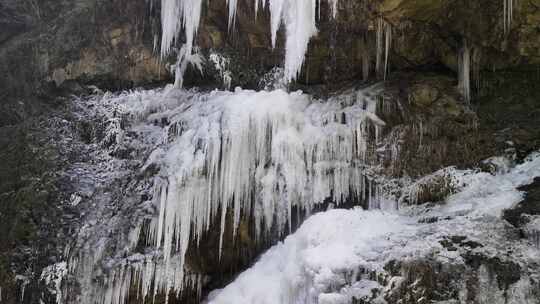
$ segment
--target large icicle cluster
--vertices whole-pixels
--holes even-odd
[[[154,193],[139,206],[127,201],[125,209],[131,216],[129,227],[121,228],[125,214],[102,220],[102,214],[107,208],[99,208],[97,214],[89,212],[88,224],[80,228],[78,240],[67,253],[69,273],[77,277],[81,295],[76,297],[80,303],[123,304],[131,291],[143,298],[185,290],[196,290],[206,278],[191,272],[184,259],[188,246],[197,244],[208,229],[217,229],[223,237],[226,225],[232,225],[234,234],[242,216],[249,216],[257,237],[284,232],[291,224],[293,209],[308,214],[319,203],[330,201],[339,204],[349,199],[374,207],[381,206],[381,191],[371,177],[371,167],[383,123],[375,114],[382,86],[378,85],[362,90],[351,90],[324,101],[314,99],[300,92],[288,93],[282,90],[256,92],[238,89],[234,92],[218,91],[207,93],[179,90],[171,86],[163,90],[124,93],[119,95],[106,94],[92,99],[92,109],[100,108],[111,121],[103,141],[112,143],[110,147],[127,145],[127,150],[140,151],[146,160],[136,166],[143,172],[160,172],[143,183],[144,193]],[[135,253],[140,236],[147,237],[149,247]],[[107,201],[107,191],[95,197],[97,201]],[[106,161],[106,172],[114,167],[114,161]],[[114,256],[108,250],[116,247]],[[222,249],[216,244],[216,253]]]
[[[162,247],[166,264],[170,259],[172,252],[178,251],[181,260],[192,236],[197,240],[209,227],[215,217],[221,217],[221,237],[224,231],[227,211],[232,210],[234,232],[243,213],[253,216],[257,236],[275,227],[280,231],[290,225],[293,205],[309,212],[318,203],[330,198],[338,204],[350,197],[364,195],[372,188],[364,175],[364,166],[368,151],[370,136],[375,137],[383,123],[374,113],[376,100],[359,93],[344,100],[333,100],[329,102],[311,102],[307,95],[298,92],[290,94],[280,90],[269,92],[239,91],[234,93],[220,92],[187,101],[177,109],[167,134],[171,142],[165,150],[158,148],[147,165],[156,164],[162,168],[162,176],[157,178],[154,199],[160,210],[159,215],[151,224],[151,237],[157,247]]]
[[[93,296],[90,301],[87,297],[85,303],[120,304],[126,303],[129,298],[130,293],[130,289],[135,288],[137,298],[144,299],[151,296],[155,301],[155,297],[159,292],[165,295],[165,302],[167,303],[170,295],[168,291],[174,290],[178,292],[185,288],[189,288],[195,291],[200,297],[203,278],[203,276],[198,274],[185,274],[179,259],[174,259],[167,265],[159,262],[159,259],[151,255],[135,254],[117,263],[105,279],[102,286],[96,284],[92,284],[92,289],[88,293]]]
[[[316,19],[316,9],[321,0],[254,0],[257,11],[261,1],[263,7],[269,6],[271,17],[271,25],[272,45],[275,46],[277,34],[281,24],[285,25],[286,33],[286,44],[285,73],[284,77],[288,81],[296,79],[302,67],[310,38],[317,34]],[[186,37],[185,47],[186,55],[191,53],[200,21],[202,0],[161,0],[162,39],[161,44],[161,52],[162,56],[168,55],[183,29]],[[233,26],[236,16],[237,0],[227,0],[229,11],[229,27]],[[337,0],[327,0],[331,6],[333,17],[337,11]]]

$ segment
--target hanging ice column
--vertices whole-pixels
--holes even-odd
[[[305,59],[310,39],[317,34],[316,20],[318,4],[320,9],[320,4],[321,0],[255,0],[255,5],[256,15],[259,8],[259,1],[264,8],[268,2],[271,15],[271,28],[272,46],[275,47],[277,34],[280,26],[283,22],[286,30],[286,51],[284,69],[284,77],[287,82],[294,80],[298,77]],[[234,21],[236,13],[236,0],[228,0],[229,6],[229,22]],[[337,12],[337,0],[327,0],[332,10],[332,15],[335,19]]]
[[[179,88],[183,86],[183,77],[188,65],[192,64],[202,72],[201,62],[201,58],[198,54],[193,52],[194,41],[200,21],[202,0],[161,0],[161,14],[162,28],[161,51],[161,57],[169,56],[172,48],[178,40],[181,30],[184,29],[185,37],[186,41],[178,51],[177,56],[177,61],[173,68],[175,76],[175,86]]]
[[[185,44],[186,48],[186,54],[191,55],[195,37],[197,32],[200,21],[202,0],[161,0],[161,15],[162,29],[161,52],[162,57],[167,56],[178,39],[181,31],[183,28],[186,38]]]
[[[381,17],[380,17],[377,23],[376,44],[376,70],[377,76],[382,77],[385,81],[387,76],[388,68],[388,61],[392,38],[392,26]],[[382,56],[384,51],[384,57]]]
[[[503,0],[503,16],[504,34],[508,33],[510,29],[513,16],[514,0]]]
[[[465,42],[463,48],[460,52],[458,60],[458,70],[459,68],[458,75],[459,81],[458,86],[463,95],[464,98],[467,103],[470,103],[471,95],[471,52],[469,47],[466,41]]]
[[[255,6],[257,11],[261,2],[263,7],[268,5],[271,15],[271,26],[272,44],[275,48],[277,33],[282,22],[286,30],[286,52],[284,69],[285,69],[284,77],[287,82],[296,79],[304,62],[310,39],[317,34],[316,19],[316,9],[321,0],[255,0]],[[195,38],[200,21],[202,0],[161,0],[162,37],[161,46],[161,56],[169,55],[172,47],[178,39],[179,34],[183,28],[186,36],[185,48],[186,56],[191,56]],[[227,0],[229,8],[229,28],[234,24],[236,16],[237,0]],[[335,18],[337,8],[337,0],[327,0],[332,8],[332,14]]]
[[[172,123],[164,136],[171,142],[149,159],[162,170],[155,183],[154,202],[160,213],[151,223],[150,236],[156,247],[163,249],[165,264],[169,264],[175,251],[180,261],[178,269],[183,269],[184,255],[192,239],[197,243],[217,217],[220,221],[220,238],[220,251],[228,213],[232,216],[233,235],[236,233],[242,214],[252,216],[256,235],[261,236],[275,229],[280,233],[290,225],[294,207],[309,213],[315,205],[329,199],[338,204],[352,197],[369,199],[379,193],[365,177],[369,154],[374,152],[373,140],[384,123],[375,114],[377,89],[368,96],[355,92],[345,98],[326,102],[312,102],[307,95],[277,91],[268,92],[238,91],[234,93],[219,92],[186,100],[170,119]]]
[[[277,33],[282,22],[286,30],[286,55],[284,67],[284,77],[287,82],[294,80],[298,77],[305,59],[310,39],[318,33],[316,24],[317,10],[317,5],[319,5],[319,14],[320,10],[321,0],[255,0],[257,10],[259,1],[265,6],[267,1],[271,15],[271,28],[272,46],[275,48]],[[337,16],[337,4],[338,0],[327,0],[331,8],[333,18]]]

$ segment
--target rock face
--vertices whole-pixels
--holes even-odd
[[[116,89],[152,83],[164,78],[165,71],[152,52],[153,35],[152,28],[156,21],[151,17],[145,1],[35,1],[31,0],[17,1],[6,0],[1,3],[3,29],[0,41],[0,83],[3,94],[2,113],[7,113],[1,118],[0,125],[12,124],[40,111],[48,106],[46,100],[65,89],[76,93],[82,84],[92,84],[107,88]]]
[[[510,29],[504,32],[503,1],[339,0],[337,19],[331,18],[326,2],[322,1],[319,35],[311,41],[305,64],[298,82],[290,86],[321,95],[354,85],[382,79],[383,73],[374,69],[377,53],[376,39],[379,23],[390,26],[392,33],[387,91],[390,108],[380,109],[381,116],[388,124],[383,135],[393,139],[396,155],[379,155],[388,176],[420,176],[450,165],[469,167],[492,155],[514,155],[519,159],[540,147],[540,89],[540,4],[539,0],[517,1]],[[1,0],[0,6],[0,173],[0,280],[2,303],[36,303],[46,289],[38,278],[43,267],[58,262],[77,217],[69,205],[72,182],[60,173],[68,166],[85,160],[85,151],[78,147],[95,143],[100,135],[95,121],[80,120],[60,96],[69,94],[82,95],[92,91],[92,86],[113,90],[171,82],[168,66],[172,58],[160,58],[154,49],[160,33],[159,6],[150,7],[147,0],[42,0]],[[228,58],[233,84],[249,88],[261,87],[260,78],[284,60],[283,33],[279,35],[276,49],[271,47],[268,11],[261,11],[255,19],[253,0],[240,0],[236,23],[229,31],[226,1],[212,0],[204,4],[202,23],[197,38],[202,54],[218,53]],[[428,294],[440,286],[465,280],[475,289],[479,270],[496,273],[507,286],[514,283],[520,270],[510,261],[503,262],[470,255],[466,269],[443,269],[434,261],[397,261],[390,271],[406,278],[407,283],[388,298],[391,303],[398,298],[410,299],[411,303],[420,299],[408,286],[419,280]],[[255,246],[247,218],[236,242],[228,242],[223,260],[205,252],[204,246],[188,251],[188,263],[194,270],[214,278],[206,288],[219,288],[241,269],[249,265],[260,248]],[[472,106],[467,105],[458,89],[459,55],[465,45],[472,51]],[[203,75],[188,70],[186,86],[223,87],[220,72],[208,60]],[[522,216],[525,204],[507,213],[508,221],[525,231]],[[418,202],[442,200],[448,192],[428,188]],[[219,237],[211,233],[204,238],[206,247],[213,247]],[[113,157],[129,159],[130,151],[116,151]],[[197,301],[191,293],[182,300]],[[116,199],[125,198],[125,193],[116,193]],[[54,303],[54,295],[46,295],[49,301]],[[527,189],[533,198],[536,188]],[[28,276],[15,278],[15,273]],[[131,188],[119,185],[122,190]]]
[[[68,225],[74,214],[66,203],[69,183],[62,179],[61,171],[73,158],[72,149],[62,141],[70,131],[66,126],[64,118],[57,112],[51,112],[45,117],[35,117],[15,126],[0,127],[1,138],[0,143],[0,198],[2,202],[0,206],[0,275],[0,286],[2,286],[2,301],[9,303],[25,302],[34,303],[43,297],[44,286],[39,280],[39,275],[44,267],[52,263],[56,263],[62,254],[66,238],[70,233]]]
[[[0,21],[4,29],[0,37],[2,101],[3,116],[0,125],[12,124],[47,106],[43,101],[59,93],[58,88],[77,93],[80,85],[93,84],[103,88],[119,89],[171,80],[165,60],[160,60],[154,49],[160,33],[159,8],[155,2],[152,9],[146,0],[127,1],[123,0],[105,1],[20,1],[6,0],[1,3],[2,13]],[[298,84],[325,84],[332,88],[341,82],[375,75],[376,43],[376,31],[380,20],[389,25],[392,33],[389,70],[414,69],[446,70],[451,73],[458,71],[458,54],[466,43],[472,51],[473,79],[478,86],[481,82],[481,71],[513,68],[534,67],[540,65],[539,16],[537,0],[519,1],[514,9],[510,30],[504,32],[502,2],[485,0],[472,2],[463,0],[443,1],[386,0],[374,1],[341,0],[338,5],[338,17],[334,20],[330,15],[326,2],[322,3],[318,37],[312,40]],[[231,60],[232,84],[247,87],[258,87],[260,77],[283,60],[283,40],[279,39],[275,50],[271,48],[268,11],[261,10],[255,19],[253,0],[243,0],[238,2],[239,7],[235,24],[229,30],[226,1],[211,1],[204,4],[203,17],[197,44],[206,55],[212,50],[229,56]],[[190,72],[188,84],[202,84],[215,85],[218,77],[210,64],[204,76]]]
[[[524,229],[527,224],[533,220],[535,216],[540,216],[540,178],[538,178],[531,184],[523,187],[519,190],[525,191],[527,193],[524,200],[518,205],[514,208],[506,211],[504,215],[505,219],[514,226],[518,228]],[[522,235],[527,233],[522,230]]]

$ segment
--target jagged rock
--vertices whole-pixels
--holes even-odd
[[[393,151],[393,155],[382,155],[383,162],[388,169],[388,174],[400,175],[419,176],[430,173],[447,166],[456,165],[461,167],[472,166],[495,153],[495,145],[487,139],[492,135],[488,131],[482,132],[478,129],[478,115],[474,112],[463,102],[452,78],[431,74],[417,74],[413,75],[409,74],[396,74],[386,83],[388,100],[377,114],[386,122],[384,131],[389,137],[394,138],[388,150]]]
[[[516,227],[522,227],[526,225],[530,220],[529,216],[540,215],[540,178],[536,178],[534,182],[531,184],[520,188],[521,191],[525,191],[526,193],[524,200],[517,205],[516,207],[505,211],[503,217],[503,218]]]
[[[480,301],[488,296],[500,301],[499,295],[505,295],[507,301],[516,301],[521,296],[511,291],[513,285],[519,282],[521,270],[519,265],[510,261],[502,261],[498,258],[492,258],[477,254],[465,254],[465,264],[457,263],[447,263],[428,258],[424,259],[413,259],[409,261],[395,261],[388,263],[385,268],[398,283],[389,287],[384,299],[389,303],[398,303],[402,304],[442,302],[447,303],[466,303]]]

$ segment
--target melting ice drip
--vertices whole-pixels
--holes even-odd
[[[254,0],[257,12],[261,3],[263,7],[269,6],[271,16],[271,26],[272,46],[275,46],[278,29],[282,23],[286,29],[286,52],[284,76],[287,82],[296,79],[302,67],[310,38],[317,34],[316,19],[316,7],[320,4],[320,0]],[[186,54],[190,55],[193,49],[194,41],[200,21],[202,0],[161,0],[162,39],[161,44],[161,55],[166,57],[169,53],[183,28],[186,36],[185,48]],[[227,0],[229,11],[229,27],[233,26],[236,16],[237,0]],[[330,4],[334,18],[337,11],[337,0],[327,0]]]
[[[141,297],[174,291],[179,293],[188,286],[196,290],[200,288],[203,277],[191,273],[185,266],[185,254],[189,244],[198,243],[208,228],[220,229],[220,251],[226,222],[232,217],[233,233],[236,233],[242,215],[251,215],[257,237],[274,230],[283,233],[290,227],[293,207],[308,213],[318,204],[329,199],[338,205],[351,197],[362,198],[371,206],[377,206],[380,190],[366,177],[383,122],[375,114],[380,87],[375,87],[362,91],[353,91],[326,101],[313,100],[300,92],[290,93],[280,90],[265,92],[242,90],[231,92],[216,91],[206,94],[172,90],[158,97],[144,99],[136,96],[123,108],[133,107],[138,109],[128,110],[130,117],[149,122],[167,120],[171,123],[163,129],[163,144],[152,152],[142,170],[156,166],[162,170],[155,179],[154,204],[160,212],[150,222],[148,241],[157,248],[153,252],[133,255],[109,265],[110,272],[102,279],[102,284],[87,282],[90,289],[85,291],[84,303],[124,303],[130,291],[136,290]],[[138,229],[129,238],[133,249],[139,234]],[[88,262],[82,261],[69,264],[95,265],[95,259]],[[220,224],[219,228],[210,226],[217,219]]]

